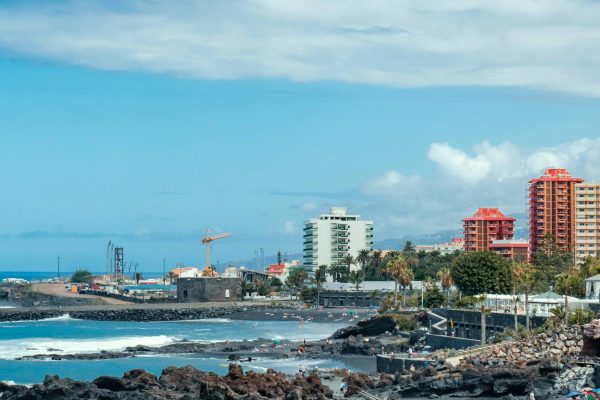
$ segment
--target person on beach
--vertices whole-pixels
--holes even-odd
[[[413,354],[413,349],[410,347],[408,350],[408,354],[409,358],[412,358]]]
[[[340,391],[343,395],[345,393],[348,385],[347,382],[343,381],[340,385]]]

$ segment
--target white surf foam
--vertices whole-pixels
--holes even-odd
[[[0,306],[0,309],[10,309],[15,308],[17,307],[11,306]]]
[[[56,317],[47,318],[38,320],[39,321],[62,321],[79,320],[74,318],[72,318],[68,313],[60,316]]]
[[[62,315],[57,317],[53,317],[36,320],[22,320],[8,321],[4,321],[0,322],[0,324],[5,323],[32,323],[58,321],[75,321],[79,319],[72,318],[69,314],[64,314]]]
[[[41,354],[62,354],[93,353],[103,351],[121,351],[128,347],[139,345],[152,346],[160,346],[176,342],[177,338],[164,335],[156,336],[115,337],[102,339],[95,338],[93,339],[68,339],[36,338],[20,339],[0,341],[0,359],[12,359],[20,357]]]
[[[195,319],[176,321],[171,321],[174,322],[185,322],[204,323],[230,323],[231,321],[230,319],[226,318],[209,318],[207,319]]]

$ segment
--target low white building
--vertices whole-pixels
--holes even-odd
[[[585,308],[594,301],[567,296],[562,295],[552,292],[545,292],[545,293],[529,295],[528,304],[529,315],[534,316],[542,316],[546,317],[551,315],[551,309],[564,307],[566,301],[570,309]],[[504,294],[484,294],[476,297],[484,297],[483,301],[476,304],[477,308],[484,304],[486,308],[496,312],[514,313],[515,302],[516,300],[517,314],[525,315],[525,294],[514,295]]]

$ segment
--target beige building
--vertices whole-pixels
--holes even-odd
[[[575,257],[578,264],[582,263],[587,256],[596,256],[600,249],[600,184],[590,183],[577,183],[575,186],[575,215],[576,219],[575,238]]]

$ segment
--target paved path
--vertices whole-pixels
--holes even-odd
[[[83,294],[73,293],[68,290],[63,283],[42,283],[38,284],[33,284],[32,289],[33,291],[57,297],[79,298],[96,299],[101,301],[107,304],[130,304],[132,303],[123,300],[100,296],[87,294]]]

